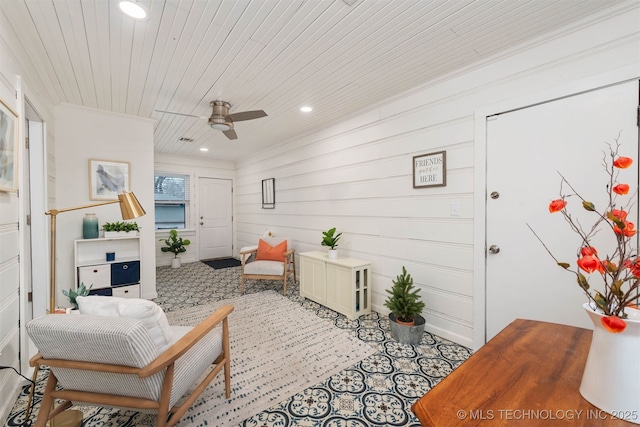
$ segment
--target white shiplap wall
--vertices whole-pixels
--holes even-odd
[[[214,161],[202,159],[162,154],[156,154],[154,164],[155,172],[171,173],[189,175],[190,179],[190,201],[188,223],[186,230],[179,230],[179,236],[191,240],[191,244],[186,247],[187,251],[180,255],[182,263],[196,262],[200,259],[198,251],[199,243],[197,212],[199,193],[199,178],[235,179],[235,166],[233,162],[227,161]],[[156,231],[156,241],[155,250],[157,266],[167,266],[171,264],[172,254],[161,252],[160,248],[165,245],[159,240],[168,238],[168,231]]]
[[[21,306],[22,302],[19,293],[21,285],[19,256],[20,250],[20,237],[19,224],[20,200],[16,192],[0,192],[0,365],[12,367],[18,371],[22,369],[19,357],[20,351],[20,336],[19,323]],[[19,104],[17,99],[18,83],[15,66],[5,49],[8,37],[4,31],[0,30],[0,97],[11,109],[17,113]],[[0,370],[0,395],[8,398],[3,400],[13,402],[18,393],[21,380],[11,369]],[[4,402],[0,402],[0,422],[4,422],[11,407]],[[0,13],[0,28],[6,20],[4,16]],[[13,144],[12,139],[5,143]],[[16,121],[15,126],[20,125]]]
[[[475,316],[483,304],[482,282],[484,245],[482,217],[484,188],[476,188],[484,175],[484,159],[476,152],[485,150],[475,144],[484,142],[477,134],[475,113],[500,103],[513,105],[533,94],[546,92],[547,100],[568,91],[575,82],[592,79],[591,86],[613,83],[621,74],[627,78],[640,75],[640,8],[597,23],[591,22],[583,29],[511,50],[478,67],[456,73],[323,131],[291,140],[239,163],[237,171],[236,200],[236,225],[237,247],[254,243],[266,228],[292,237],[298,252],[320,249],[321,231],[335,226],[344,233],[339,246],[343,256],[371,260],[373,275],[373,308],[384,313],[385,290],[404,265],[413,276],[426,302],[427,329],[437,334],[469,346],[478,346],[476,333],[483,320]],[[412,156],[439,150],[447,150],[447,187],[412,189]],[[276,178],[276,209],[263,211],[260,207],[260,181],[272,177]],[[451,216],[451,203],[460,203],[460,216]]]
[[[373,308],[383,312],[384,291],[404,265],[421,287],[430,314],[429,319],[431,326],[441,325],[460,337],[469,336],[472,323],[473,223],[473,116],[462,117],[445,123],[421,124],[421,128],[406,129],[401,115],[381,121],[377,115],[364,116],[323,134],[317,134],[289,144],[279,153],[267,153],[269,157],[243,163],[238,170],[236,227],[239,247],[256,241],[265,229],[271,229],[278,235],[290,235],[298,252],[320,249],[321,232],[335,226],[344,233],[338,247],[342,255],[367,260],[373,265]],[[412,156],[443,149],[447,150],[447,186],[418,189],[412,187]],[[260,210],[260,180],[276,177],[276,208],[271,211]],[[460,216],[450,216],[451,203],[460,203]]]

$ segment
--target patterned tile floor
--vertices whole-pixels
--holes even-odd
[[[390,336],[388,319],[375,313],[353,320],[299,296],[298,283],[287,287],[287,297],[314,312],[320,317],[332,320],[335,325],[379,349],[376,354],[312,387],[292,396],[275,406],[255,415],[241,423],[240,427],[283,427],[292,426],[317,427],[412,426],[419,427],[419,422],[409,409],[413,403],[471,355],[470,349],[426,332],[420,344],[415,346],[398,344]],[[157,270],[157,286],[158,296],[155,300],[166,312],[239,296],[240,267],[215,270],[205,264],[198,262],[183,265],[179,270],[161,266]],[[85,415],[82,427],[99,426],[119,426],[123,427],[151,425],[154,419],[132,411],[96,409]],[[25,385],[4,427],[29,426],[35,421],[35,414],[24,424],[24,418],[29,388]],[[282,291],[279,282],[258,280],[246,282],[246,293],[253,293],[270,289]],[[46,371],[39,376],[35,401],[39,403]]]

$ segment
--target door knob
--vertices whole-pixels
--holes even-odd
[[[200,222],[200,225],[204,225],[204,223],[202,222]]]
[[[491,245],[489,248],[489,252],[493,254],[496,254],[500,252],[500,248],[496,245]]]

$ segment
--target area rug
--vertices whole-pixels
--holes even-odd
[[[194,326],[222,305],[231,304],[236,308],[229,318],[231,362],[231,400],[226,400],[224,396],[224,376],[219,374],[189,410],[179,423],[179,427],[222,426],[234,425],[323,380],[355,364],[377,351],[373,347],[354,337],[274,291],[265,291],[228,300],[167,313],[170,324]]]
[[[224,268],[240,266],[241,262],[234,258],[222,258],[224,259],[205,260],[200,261],[215,269],[222,269]]]

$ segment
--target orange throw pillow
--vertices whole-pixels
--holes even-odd
[[[257,251],[256,260],[270,260],[284,262],[284,254],[287,250],[287,240],[285,240],[275,246],[272,246],[260,238]]]

